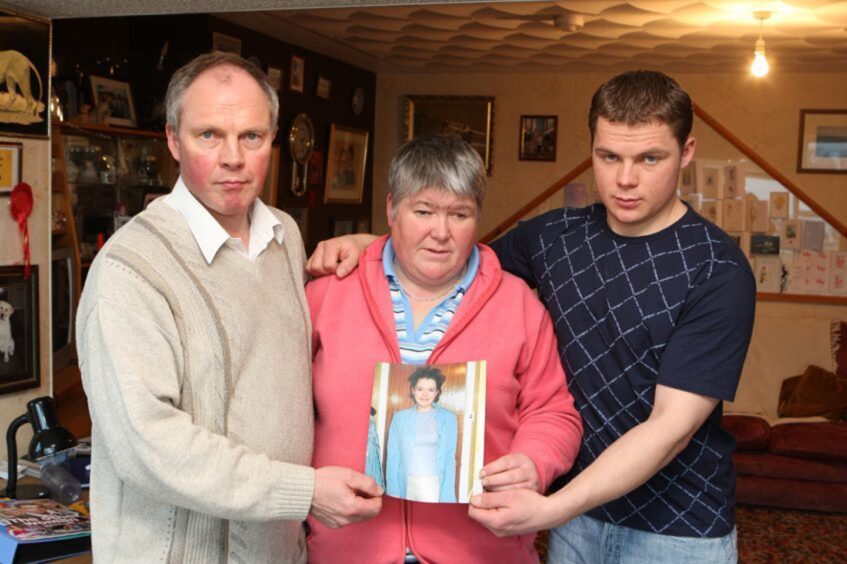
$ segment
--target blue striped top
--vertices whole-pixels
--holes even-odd
[[[479,249],[474,246],[468,259],[466,272],[455,289],[431,310],[416,330],[409,300],[398,281],[394,267],[395,255],[391,237],[384,246],[382,263],[384,272],[388,282],[401,357],[401,361],[406,364],[424,364],[445,333],[462,299],[476,276],[479,265]]]

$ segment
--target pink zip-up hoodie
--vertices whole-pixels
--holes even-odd
[[[532,458],[544,490],[553,479],[570,469],[580,445],[582,425],[567,388],[549,313],[522,280],[503,272],[493,250],[480,244],[480,268],[467,294],[463,298],[446,334],[431,354],[428,363],[454,363],[485,360],[487,379],[485,445],[484,459],[486,464],[514,451]],[[342,280],[330,275],[311,282],[306,290],[313,326],[313,374],[316,411],[313,467],[337,465],[364,472],[374,369],[376,362],[401,362],[388,286],[382,267],[382,253],[387,237],[382,237],[367,248],[356,272]],[[309,560],[316,563],[402,563],[408,546],[422,563],[538,562],[533,543],[535,534],[498,538],[467,516],[468,504],[436,504],[412,502],[384,496],[381,514],[369,521],[331,530],[310,517]]]

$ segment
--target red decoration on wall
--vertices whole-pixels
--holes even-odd
[[[26,279],[30,276],[30,247],[27,220],[33,209],[33,198],[31,186],[25,182],[21,182],[14,187],[11,193],[10,209],[13,217],[17,222],[23,238],[24,264],[24,275]]]

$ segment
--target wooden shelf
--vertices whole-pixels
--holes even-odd
[[[163,139],[167,138],[165,132],[158,132],[146,130],[98,125],[96,124],[77,124],[66,122],[62,122],[58,124],[66,133],[72,133],[74,130],[82,132],[95,133],[103,133],[113,135],[125,135]]]

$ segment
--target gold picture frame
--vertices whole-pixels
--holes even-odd
[[[327,161],[324,198],[324,203],[358,203],[362,201],[369,135],[368,131],[332,124],[330,131],[330,141],[326,157]]]

